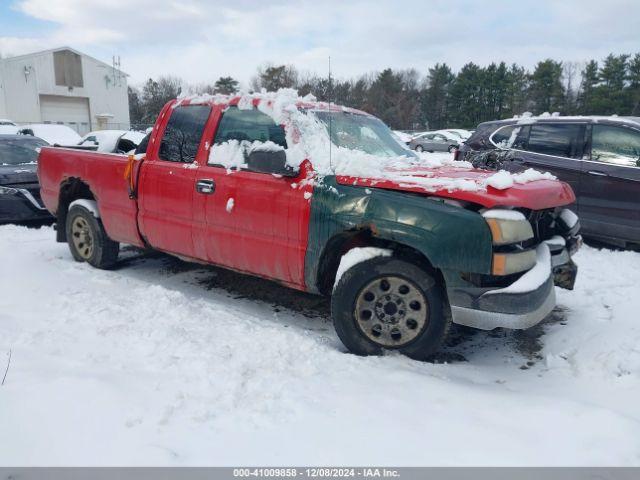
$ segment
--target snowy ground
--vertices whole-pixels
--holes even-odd
[[[10,349],[13,355],[5,383],[0,389],[0,465],[238,465],[242,464],[515,465],[640,465],[640,253],[584,248],[576,257],[581,269],[575,292],[558,291],[559,306],[543,325],[525,333],[457,331],[440,358],[448,363],[419,363],[397,355],[364,359],[345,353],[328,320],[328,302],[265,282],[215,269],[187,264],[165,256],[141,257],[131,250],[119,269],[107,273],[73,261],[66,245],[54,243],[54,230],[2,226],[0,234],[0,375],[4,374]]]

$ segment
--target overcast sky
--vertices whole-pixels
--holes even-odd
[[[609,53],[634,53],[640,51],[640,0],[559,1],[548,0],[488,1],[368,1],[300,0],[296,1],[264,0],[0,0],[0,54],[7,56],[62,46],[70,46],[110,63],[112,55],[120,55],[123,70],[131,75],[130,83],[140,83],[147,78],[167,74],[177,75],[190,82],[212,81],[222,75],[231,75],[246,84],[259,65],[267,62],[293,64],[301,70],[327,73],[327,60],[330,55],[334,77],[345,78],[385,68],[416,68],[422,73],[437,62],[446,62],[456,70],[469,61],[482,64],[498,61],[515,62],[530,67],[543,58],[577,61],[602,58]]]

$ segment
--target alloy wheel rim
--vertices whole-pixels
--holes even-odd
[[[428,304],[424,295],[418,287],[412,281],[396,276],[385,276],[373,280],[362,289],[356,299],[354,315],[357,324],[361,331],[368,339],[377,344],[386,347],[400,347],[405,346],[417,338],[427,325],[428,315]]]
[[[94,246],[94,241],[92,231],[86,219],[80,216],[76,216],[73,220],[71,230],[73,242],[76,250],[81,257],[86,260],[90,258],[93,252]]]

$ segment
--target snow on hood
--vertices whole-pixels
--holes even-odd
[[[273,119],[276,123],[284,126],[288,148],[286,150],[287,162],[291,167],[298,168],[304,160],[309,159],[320,180],[324,175],[337,175],[340,183],[358,183],[363,181],[370,186],[382,186],[386,188],[417,190],[432,193],[444,191],[486,192],[489,187],[495,190],[505,190],[515,186],[545,180],[545,190],[556,188],[559,195],[565,190],[559,182],[551,182],[554,186],[548,183],[556,178],[549,173],[542,173],[532,169],[519,174],[502,171],[496,173],[474,169],[468,162],[455,161],[451,159],[434,159],[425,154],[416,155],[407,149],[407,156],[388,157],[376,155],[332,144],[326,127],[314,114],[314,110],[333,110],[368,115],[357,110],[316,101],[312,94],[301,98],[295,89],[281,89],[276,92],[247,93],[238,95],[186,95],[178,98],[174,106],[190,103],[236,104],[239,109],[251,109],[255,106]],[[210,149],[216,152],[216,160],[229,168],[241,168],[243,142],[228,142]]]

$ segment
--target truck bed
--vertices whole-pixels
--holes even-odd
[[[58,211],[62,186],[80,181],[87,185],[93,196],[98,203],[101,220],[109,237],[118,242],[144,246],[137,227],[137,205],[135,200],[130,199],[124,174],[128,160],[126,155],[93,152],[68,148],[52,147],[43,147],[38,157],[38,175],[41,187],[41,194],[44,205],[55,217]],[[63,224],[57,228],[64,228]]]

